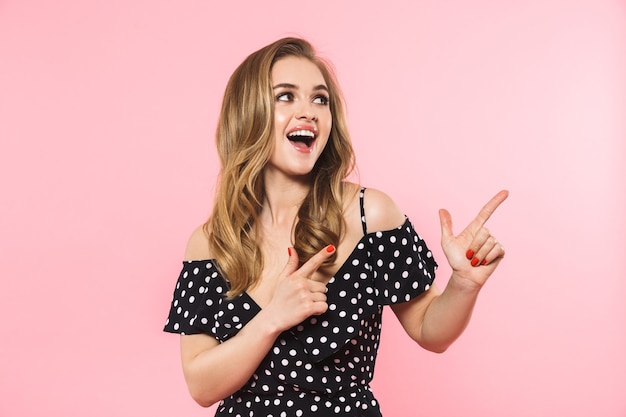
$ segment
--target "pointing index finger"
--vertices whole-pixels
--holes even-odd
[[[503,201],[505,201],[509,194],[508,190],[503,190],[498,193],[488,202],[485,205],[480,211],[475,219],[472,223],[477,227],[482,227],[495,211]]]
[[[327,259],[335,252],[336,248],[332,245],[328,245],[312,257],[300,267],[299,271],[307,276],[312,275],[323,263]]]

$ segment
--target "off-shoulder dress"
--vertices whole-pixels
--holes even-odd
[[[437,265],[430,251],[407,217],[402,225],[392,230],[368,232],[364,212],[364,188],[360,193],[361,220],[364,234],[345,262],[327,284],[327,297],[328,309],[324,314],[310,317],[298,325],[280,334],[273,346],[247,383],[236,392],[221,401],[215,416],[250,416],[297,417],[337,415],[370,417],[381,416],[380,408],[370,389],[381,333],[383,306],[408,301],[429,289],[434,279]],[[175,289],[168,318],[164,330],[171,333],[188,334],[206,333],[223,342],[232,337],[259,312],[260,308],[246,292],[231,300],[225,297],[229,282],[220,274],[215,260],[184,261]]]

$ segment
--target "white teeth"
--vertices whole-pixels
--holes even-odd
[[[315,136],[314,132],[313,132],[309,130],[297,130],[299,131],[295,131],[288,134],[289,137],[299,136],[303,136],[311,138],[314,138]]]

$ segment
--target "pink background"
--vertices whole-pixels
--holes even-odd
[[[622,417],[626,415],[625,191],[626,121],[626,7],[623,1],[569,0],[384,1],[378,2],[247,2],[106,0],[0,0],[0,282],[0,417],[63,416],[205,416],[213,414],[195,405],[186,392],[178,358],[178,337],[161,333],[188,234],[208,215],[217,167],[212,136],[226,79],[246,54],[286,34],[308,37],[335,64],[348,101],[350,122],[363,184],[387,191],[405,210],[441,261],[438,283],[443,287],[449,274],[440,250],[437,208],[448,207],[458,228],[465,225],[488,198],[503,187],[512,192],[489,226],[508,249],[506,259],[484,290],[467,333],[444,355],[430,354],[409,342],[388,310],[374,387],[386,416],[587,416]]]

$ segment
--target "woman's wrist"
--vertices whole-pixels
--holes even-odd
[[[465,294],[472,294],[477,295],[480,291],[483,286],[470,278],[466,276],[460,271],[453,271],[447,286],[448,287],[455,291],[458,291]]]

